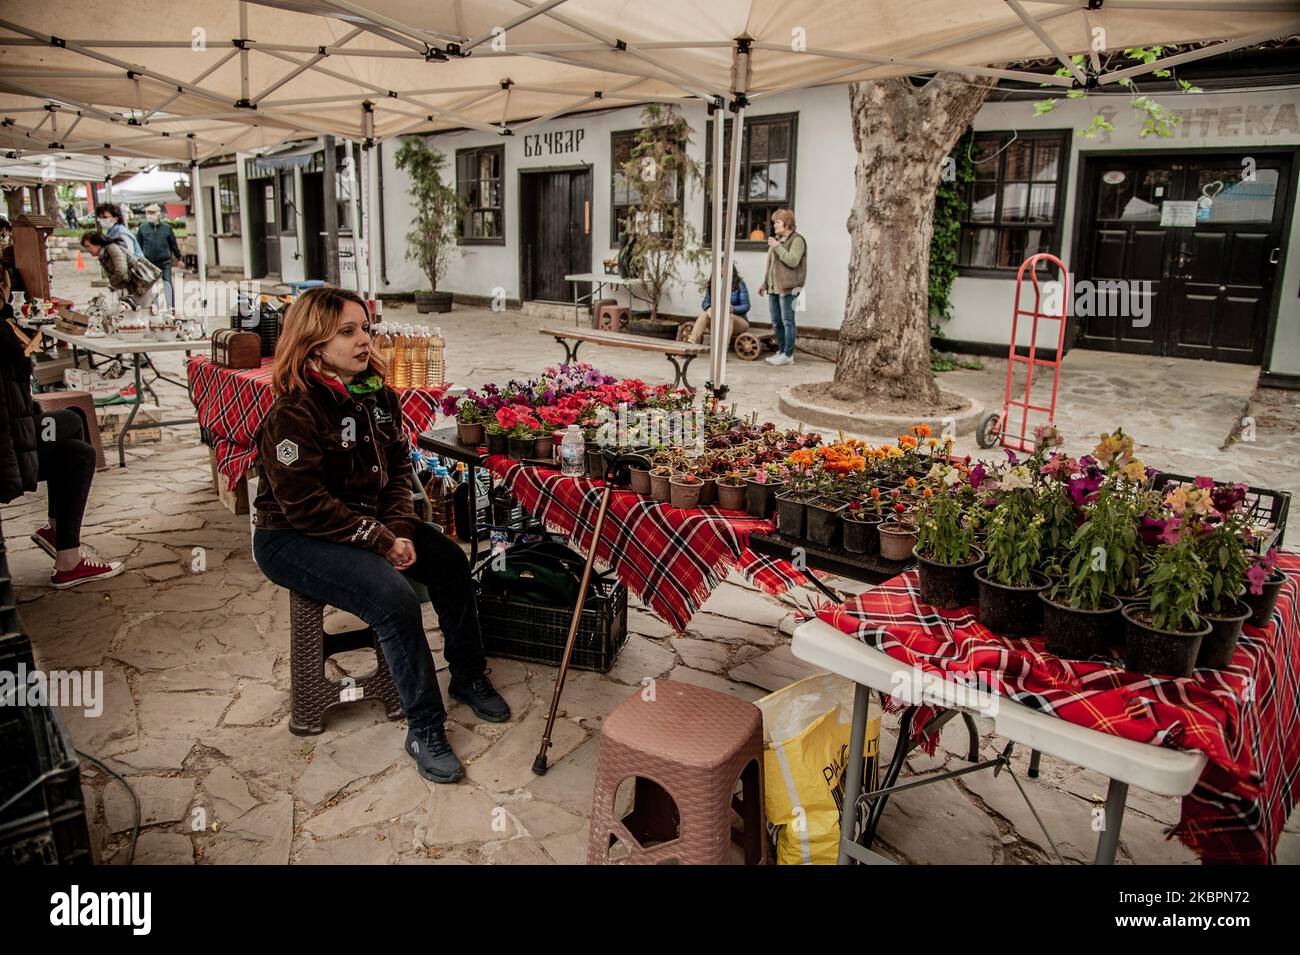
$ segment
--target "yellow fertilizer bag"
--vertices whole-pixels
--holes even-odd
[[[849,753],[854,683],[834,674],[821,674],[800,680],[757,701],[764,721],[764,786],[767,821],[774,830],[778,864],[833,864],[837,861],[844,788],[844,775]],[[864,763],[864,790],[877,788],[881,709],[873,697],[869,710]]]

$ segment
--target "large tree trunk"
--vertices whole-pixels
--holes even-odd
[[[993,80],[940,74],[920,88],[904,78],[852,83],[849,88],[854,139],[857,152],[855,201],[847,223],[851,241],[847,302],[831,395],[842,400],[874,399],[918,405],[935,402],[939,394],[930,367],[928,288],[928,265],[935,194],[942,175],[944,161],[985,100]]]

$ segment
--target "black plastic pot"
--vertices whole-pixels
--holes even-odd
[[[1275,567],[1263,586],[1263,591],[1260,595],[1251,594],[1248,589],[1239,599],[1251,609],[1251,616],[1245,621],[1248,625],[1261,628],[1268,626],[1271,621],[1281,586],[1286,580],[1285,574]]]
[[[605,475],[606,463],[603,451],[600,445],[589,442],[586,446],[586,466],[588,476],[593,479],[603,479]]]
[[[451,311],[453,300],[452,293],[448,292],[428,291],[417,291],[414,296],[417,312],[422,314],[431,313],[445,313]]]
[[[942,563],[923,556],[914,546],[913,553],[917,561],[921,600],[936,608],[952,610],[976,604],[978,593],[974,573],[984,560],[984,552],[978,548],[973,548],[973,557],[966,562],[959,564]]]
[[[808,503],[806,511],[806,535],[811,542],[820,546],[836,546],[839,538],[842,512],[847,508],[846,502],[824,498],[818,498]]]
[[[537,460],[552,460],[554,456],[554,438],[550,435],[542,437],[538,437],[534,439],[534,445],[532,453],[532,457]]]
[[[1189,632],[1159,630],[1138,617],[1150,613],[1148,604],[1129,604],[1122,611],[1126,626],[1125,653],[1125,667],[1132,672],[1173,677],[1192,677],[1203,638],[1211,631],[1211,623],[1203,620],[1200,630]]]
[[[842,547],[849,553],[870,555],[879,554],[879,541],[878,528],[883,518],[875,515],[852,516],[847,511],[842,517]]]
[[[1230,664],[1241,634],[1242,626],[1252,613],[1251,608],[1238,599],[1233,608],[1222,613],[1201,612],[1200,617],[1211,624],[1211,630],[1202,640],[1196,660],[1196,666],[1218,669],[1227,669]]]
[[[784,482],[769,482],[760,483],[748,478],[745,485],[745,493],[746,511],[751,516],[767,519],[772,516],[776,508],[776,495],[781,492]]]
[[[1014,587],[992,582],[985,574],[986,567],[981,566],[975,572],[979,593],[979,619],[984,626],[998,635],[1010,637],[1028,636],[1040,632],[1043,620],[1043,605],[1037,594],[1047,586],[1047,578],[1036,572],[1031,572],[1032,586]]]
[[[502,433],[495,433],[487,432],[486,438],[489,455],[504,455],[508,453],[508,438],[506,434]]]
[[[533,457],[535,443],[535,439],[531,437],[524,438],[508,437],[508,453],[510,458],[516,460],[522,460]]]
[[[781,535],[788,538],[801,539],[805,538],[807,502],[802,495],[783,494],[776,497],[776,508],[777,526]]]
[[[1064,659],[1086,659],[1105,652],[1107,648],[1120,642],[1122,637],[1122,604],[1114,595],[1102,594],[1107,606],[1097,610],[1075,609],[1051,599],[1047,589],[1038,593],[1042,603],[1043,623],[1042,627],[1046,651]]]

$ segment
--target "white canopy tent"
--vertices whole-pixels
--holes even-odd
[[[1090,81],[1069,55],[1090,54],[1094,73],[1101,72],[1100,52],[1153,44],[1206,44],[1150,64],[1102,73],[1095,81],[1105,86],[1139,73],[1300,32],[1300,0],[711,0],[656,0],[652,4],[591,0],[175,0],[162,18],[149,0],[48,0],[31,9],[8,6],[0,17],[0,144],[108,154],[166,156],[191,160],[322,133],[364,141],[462,126],[512,136],[558,115],[626,103],[702,101],[733,112],[733,148],[739,151],[746,105],[774,93],[831,83],[938,72],[1020,79],[1068,88]],[[714,288],[726,288],[734,242],[738,166],[724,185],[722,163],[716,163],[713,190],[731,200],[714,204]],[[723,386],[729,314],[713,323],[713,383]],[[1047,77],[997,66],[1047,56],[1057,58],[1071,75]],[[714,123],[715,155],[721,154],[725,124]],[[95,37],[76,38],[78,24],[95,24]]]
[[[149,172],[142,172],[113,186],[114,201],[131,204],[152,203],[178,203],[182,201],[175,188],[178,182],[188,186],[188,175],[184,173],[166,172],[156,169]]]
[[[7,186],[40,186],[56,182],[80,182],[101,181],[129,171],[142,169],[150,164],[149,160],[79,155],[41,151],[23,153],[10,158],[0,157],[0,182]]]

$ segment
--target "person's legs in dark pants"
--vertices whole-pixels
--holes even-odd
[[[264,574],[278,585],[353,614],[374,629],[411,728],[416,731],[442,727],[446,711],[436,679],[434,665],[421,618],[420,604],[410,585],[384,557],[367,550],[310,537],[291,530],[258,530],[253,535],[253,557]]]
[[[72,408],[42,413],[37,419],[38,478],[47,483],[49,520],[56,549],[56,570],[68,570],[80,563],[80,533],[95,469],[96,457],[93,447],[83,439],[82,417]]]
[[[768,293],[770,318],[776,340],[776,349],[779,354],[785,352],[785,327],[781,303],[781,296],[775,293]]]
[[[486,666],[469,562],[459,545],[427,524],[417,523],[413,537],[417,558],[415,563],[405,574],[425,585],[427,589],[444,637],[444,650],[453,681],[468,684],[483,674]]]
[[[164,263],[156,263],[162,272],[163,294],[168,305],[174,308],[175,304],[173,281],[173,267],[172,262],[170,259]]]

